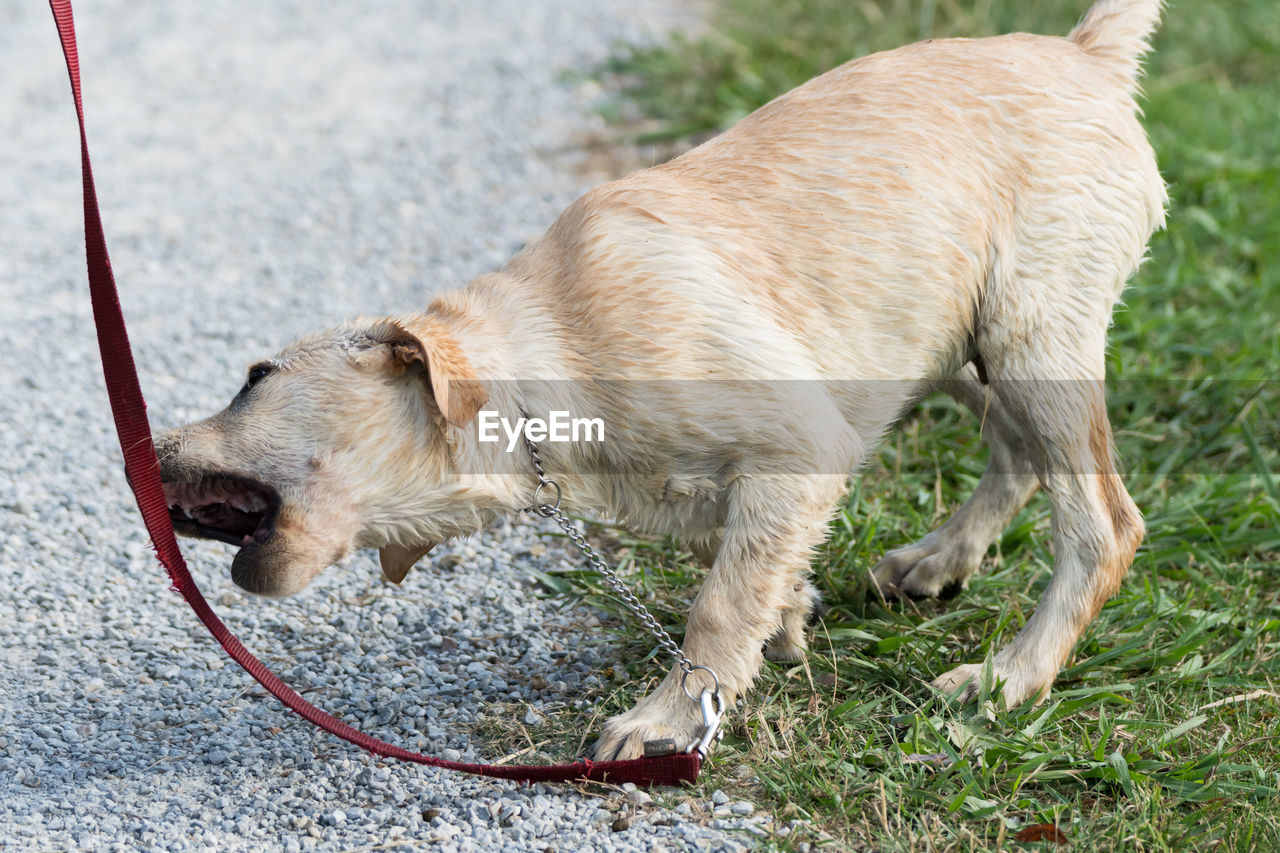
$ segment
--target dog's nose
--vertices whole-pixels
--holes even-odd
[[[168,432],[152,436],[152,440],[153,446],[159,467],[163,469],[164,463],[167,457],[173,456],[177,448],[177,444],[172,435]]]

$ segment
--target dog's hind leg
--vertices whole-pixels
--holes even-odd
[[[914,544],[890,551],[872,571],[873,582],[882,595],[892,598],[905,596],[915,599],[935,597],[950,598],[964,588],[970,575],[977,569],[988,550],[1039,486],[1025,439],[1000,398],[980,381],[972,363],[940,387],[971,410],[978,419],[990,451],[989,463],[971,498],[944,524]]]
[[[1002,700],[1009,707],[1029,697],[1042,699],[1083,631],[1119,586],[1145,533],[1141,517],[1115,469],[1103,387],[1106,314],[1111,309],[1107,294],[1081,287],[1057,292],[1070,297],[1055,305],[1037,305],[1032,316],[997,316],[984,341],[980,338],[993,389],[1025,436],[1038,477],[1050,501],[1054,559],[1052,579],[1035,612],[1011,642],[993,656],[994,679],[1003,684]],[[976,695],[982,663],[960,666],[934,680],[934,686],[951,694],[963,687],[965,699]],[[1052,292],[1055,282],[1048,282],[1041,292]]]

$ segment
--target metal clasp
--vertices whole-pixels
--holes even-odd
[[[724,733],[718,729],[726,708],[721,692],[718,676],[713,669],[704,665],[685,666],[680,686],[687,697],[695,699],[688,686],[690,677],[697,671],[703,671],[710,677],[712,684],[702,689],[697,699],[702,715],[704,728],[701,736],[686,748],[685,753],[697,751],[702,758],[707,757],[712,741],[721,739]]]
[[[705,728],[700,738],[689,745],[685,752],[697,752],[699,756],[705,759],[713,741],[717,741],[723,737],[723,733],[719,727],[725,712],[725,707],[723,699],[718,689],[705,688],[700,695],[699,702]]]

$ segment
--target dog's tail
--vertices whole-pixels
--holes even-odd
[[[1098,0],[1067,37],[1082,49],[1114,66],[1131,81],[1131,91],[1137,89],[1137,81],[1141,73],[1141,59],[1150,49],[1150,39],[1160,20],[1164,0]]]

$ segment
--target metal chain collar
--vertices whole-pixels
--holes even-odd
[[[525,434],[525,441],[539,482],[534,492],[532,505],[525,510],[543,517],[553,519],[584,556],[591,568],[599,574],[619,597],[627,608],[656,638],[663,649],[671,656],[682,671],[681,687],[686,696],[700,705],[705,729],[701,737],[684,751],[697,751],[705,757],[712,741],[722,735],[717,729],[725,707],[717,674],[708,666],[694,664],[667,632],[623,582],[612,567],[590,546],[581,530],[560,507],[562,492],[558,483],[546,475],[536,444]],[[698,670],[707,672],[713,685],[703,688],[698,697],[690,692],[688,680]],[[548,503],[543,500],[544,489],[554,491],[554,502]],[[661,742],[648,742],[645,754],[658,754],[650,745]]]

